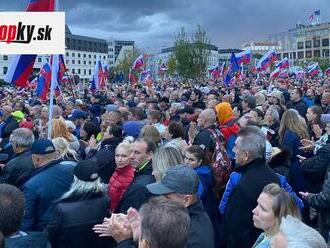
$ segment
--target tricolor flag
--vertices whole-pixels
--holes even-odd
[[[34,64],[37,55],[15,55],[13,58],[6,74],[4,77],[4,81],[5,81],[19,87],[25,87],[27,86],[27,82],[32,71]]]
[[[136,84],[137,82],[137,80],[135,76],[132,72],[130,68],[128,78],[129,83]]]
[[[251,49],[249,49],[242,51],[242,52],[235,55],[236,57],[237,64],[239,64],[239,65],[243,63],[244,64],[249,64],[251,61]]]
[[[134,62],[132,66],[133,71],[134,70],[137,70],[144,66],[144,61],[143,56],[142,54],[138,56]]]
[[[4,78],[5,81],[19,87],[27,87],[27,82],[31,73],[36,59],[36,55],[15,55],[10,64],[7,73]],[[54,12],[57,8],[57,0],[30,0],[25,10],[27,12]]]
[[[234,82],[235,84],[235,79],[232,78],[234,78],[236,74],[239,70],[240,69],[238,64],[237,63],[236,58],[234,53],[232,53],[230,60],[230,65],[224,80],[224,83],[228,86],[233,84]]]
[[[28,5],[25,11],[38,12],[51,12],[56,10],[56,0],[30,0]]]
[[[270,49],[267,53],[263,55],[263,57],[259,60],[257,65],[256,68],[258,71],[262,71],[267,70],[268,67],[277,59],[275,51],[276,50]]]
[[[146,79],[151,78],[151,73],[150,69],[149,69],[142,71],[140,74],[140,81],[145,81]]]
[[[308,76],[313,77],[319,74],[320,72],[320,68],[318,63],[316,62],[311,64],[306,68]]]
[[[282,70],[288,68],[289,68],[289,62],[288,58],[284,57],[286,58],[284,58],[280,61],[277,63],[276,63],[275,67],[280,69]]]
[[[91,82],[91,86],[90,88],[92,92],[95,92],[95,90],[104,89],[105,85],[105,77],[103,72],[103,68],[100,59],[96,64],[94,74]]]
[[[36,92],[36,96],[40,98],[41,101],[45,102],[48,98],[48,93],[50,88],[51,82],[51,67],[49,63],[45,63],[41,69],[40,68],[39,76],[37,84]]]

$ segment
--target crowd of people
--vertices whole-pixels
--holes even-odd
[[[150,85],[136,84],[109,84],[106,89],[91,93],[86,86],[62,85],[61,94],[54,98],[55,104],[51,110],[48,102],[41,102],[31,89],[0,87],[0,247],[53,247],[184,248],[222,248],[308,247],[323,248],[330,244],[330,138],[330,78],[308,78],[298,81],[293,78],[275,79],[249,77],[229,87],[211,80],[205,82],[165,80],[155,81]],[[49,115],[53,119],[49,126]]]

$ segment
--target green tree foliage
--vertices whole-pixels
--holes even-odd
[[[167,69],[167,74],[171,76],[173,76],[176,72],[177,63],[176,60],[175,56],[172,55],[169,59],[167,65],[168,71]]]
[[[122,72],[124,75],[124,79],[126,83],[128,80],[128,76],[130,69],[134,62],[134,61],[138,55],[139,56],[141,51],[139,49],[135,49],[134,51],[127,50],[124,54],[123,58],[116,64],[114,68],[114,72],[118,74]],[[134,74],[137,79],[138,77],[138,72],[136,72],[132,70],[133,75]]]

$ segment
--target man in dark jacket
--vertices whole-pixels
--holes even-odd
[[[46,248],[48,243],[47,240],[47,233],[41,232],[31,232],[27,233],[25,232],[19,231],[24,212],[24,206],[25,202],[24,195],[19,189],[11,185],[7,184],[0,184],[0,230],[5,237],[6,248],[27,247],[31,247]]]
[[[27,231],[42,231],[47,225],[53,211],[55,204],[55,200],[59,199],[70,187],[73,180],[73,165],[69,164],[60,164],[60,160],[57,160],[56,152],[53,143],[49,140],[41,139],[34,142],[31,149],[33,163],[36,169],[30,176],[27,182],[23,186],[23,190],[26,200],[23,222],[21,229]]]
[[[249,126],[239,130],[238,137],[235,142],[235,146],[234,150],[236,155],[236,162],[238,169],[242,176],[234,188],[228,200],[228,204],[224,216],[223,230],[225,247],[230,248],[239,248],[252,247],[261,231],[255,228],[253,224],[252,211],[257,204],[257,199],[266,184],[275,183],[279,184],[279,177],[266,165],[264,157],[266,146],[266,137],[258,127],[253,126]]]
[[[300,88],[296,88],[292,90],[290,94],[290,98],[291,102],[288,103],[288,108],[292,108],[297,110],[299,114],[303,117],[305,117],[307,112],[307,106],[305,102],[303,101],[302,97],[303,93],[301,89]]]
[[[35,169],[32,162],[31,153],[31,146],[34,141],[34,137],[33,133],[29,129],[23,128],[19,128],[14,130],[10,137],[10,142],[12,146],[14,153],[15,158],[9,161],[2,169],[0,176],[0,183],[6,183],[14,185],[20,188],[27,178],[29,174],[31,174]]]
[[[134,142],[131,157],[131,164],[136,170],[134,178],[130,185],[124,194],[119,204],[114,212],[126,214],[127,210],[131,207],[138,209],[148,200],[149,196],[146,186],[147,185],[154,182],[156,180],[152,174],[152,160],[151,162],[152,155],[156,148],[156,145],[153,141],[145,139],[139,139]]]

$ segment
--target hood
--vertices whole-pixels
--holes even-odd
[[[233,112],[231,105],[227,102],[223,102],[215,106],[215,108],[220,125],[222,125],[229,119],[234,115]]]

